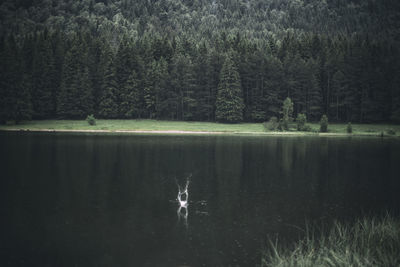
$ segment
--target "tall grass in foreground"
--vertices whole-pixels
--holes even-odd
[[[306,230],[306,234],[303,239],[295,243],[293,247],[286,247],[282,246],[276,242],[271,242],[270,248],[265,251],[262,260],[261,266],[400,266],[400,220],[387,215],[383,218],[367,218],[361,219],[351,225],[336,222],[327,234],[317,236],[315,230]]]

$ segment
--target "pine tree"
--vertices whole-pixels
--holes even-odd
[[[18,83],[17,89],[15,95],[15,100],[16,98],[14,109],[14,118],[16,122],[18,122],[24,120],[30,120],[32,117],[33,110],[32,109],[31,97],[30,88],[31,88],[29,75],[25,74],[22,73],[20,77],[21,77],[21,79]]]
[[[392,90],[391,94],[392,98],[391,103],[391,114],[390,118],[392,122],[400,123],[400,63],[396,62],[397,67],[394,71],[394,75],[391,86]]]
[[[9,120],[14,120],[15,118],[14,108],[17,100],[15,93],[18,89],[19,78],[19,71],[18,52],[17,47],[14,36],[10,35],[9,37],[5,39],[2,45],[0,53],[0,67],[1,65],[0,74],[0,121],[5,122]]]
[[[94,110],[97,115],[101,93],[101,88],[103,83],[104,75],[104,63],[103,59],[105,58],[103,53],[104,53],[109,49],[106,42],[100,38],[96,38],[89,46],[88,54],[88,58],[89,64],[88,63],[90,81],[91,81],[93,93],[94,106]]]
[[[121,96],[122,101],[119,107],[120,108],[120,112],[119,112],[123,117],[128,118],[133,118],[138,117],[140,102],[139,88],[139,84],[138,77],[135,71],[133,71],[131,75],[129,77],[121,91]]]
[[[220,75],[220,78],[218,88],[218,92],[216,102],[216,120],[220,122],[225,122],[234,123],[239,122],[243,120],[243,113],[244,107],[243,94],[241,86],[239,74],[237,69],[232,59],[232,55],[231,53],[226,56]]]
[[[109,56],[109,62],[107,63],[107,67],[102,87],[102,93],[99,104],[99,108],[98,112],[100,117],[109,119],[113,119],[117,118],[119,114],[118,99],[117,100],[118,93],[117,84],[115,76],[113,61],[111,56]]]
[[[89,74],[89,70],[87,66],[86,65],[82,65],[82,66],[77,77],[78,82],[77,86],[78,90],[77,99],[79,101],[77,106],[79,111],[78,115],[80,118],[85,117],[90,114],[93,114],[94,110],[94,105],[92,88],[90,79]]]
[[[314,73],[315,73],[315,69],[314,65],[313,60],[310,59],[305,66],[305,76],[306,78],[303,83],[305,93],[306,91],[305,109],[307,117],[311,120],[317,120],[321,116],[322,110],[322,98],[321,91]],[[301,112],[299,109],[297,113]]]
[[[118,104],[122,103],[124,96],[122,93],[123,89],[133,70],[132,53],[131,45],[127,36],[123,36],[118,48],[118,50],[115,56],[114,62],[115,80],[116,81],[118,90],[116,92],[116,97]],[[120,110],[119,117],[124,117],[125,110]]]
[[[145,108],[147,112],[150,119],[154,119],[157,115],[156,113],[157,101],[158,95],[157,97],[158,89],[158,81],[156,81],[156,77],[158,72],[158,66],[157,61],[153,60],[151,64],[148,68],[146,72],[146,80],[144,91],[144,96]]]
[[[7,119],[6,98],[7,98],[8,90],[8,84],[6,80],[8,75],[6,73],[7,68],[8,70],[7,61],[7,56],[10,53],[6,53],[6,47],[7,49],[6,41],[3,36],[0,36],[0,123],[5,123]]]
[[[293,104],[292,100],[288,97],[284,100],[283,104],[281,114],[282,112],[282,119],[284,131],[289,129],[289,122],[290,124],[293,120],[293,110],[294,112]]]
[[[212,116],[214,106],[211,102],[212,95],[210,85],[211,85],[210,80],[212,79],[211,75],[211,65],[209,64],[207,46],[203,42],[198,50],[197,56],[194,61],[193,67],[194,67],[193,73],[202,75],[195,75],[194,94],[197,104],[196,108],[194,112],[194,120],[209,120]]]
[[[342,71],[339,70],[334,73],[332,80],[332,94],[334,98],[334,100],[332,104],[331,105],[332,114],[335,114],[336,120],[338,121],[342,118],[342,114],[344,110],[344,103],[345,105],[344,98],[346,93],[346,89],[347,85],[346,82],[346,78]]]
[[[197,102],[194,98],[195,81],[194,76],[193,69],[193,65],[190,57],[182,54],[176,54],[172,60],[171,67],[171,82],[174,93],[178,98],[177,105],[177,118],[181,120],[193,120],[193,112],[195,111]]]
[[[63,39],[65,37],[59,30],[52,35],[53,57],[54,69],[52,70],[53,84],[52,98],[54,103],[54,113],[56,113],[57,109],[57,97],[59,93],[61,84],[62,76],[62,70],[64,62],[65,54],[65,40]]]
[[[81,36],[77,36],[73,42],[71,49],[67,52],[63,68],[62,80],[58,97],[57,113],[60,118],[83,118],[93,113],[93,94],[89,76],[89,72],[87,64],[87,48],[85,43]]]
[[[265,109],[267,118],[275,117],[279,116],[280,107],[282,102],[283,95],[287,95],[282,92],[283,69],[281,61],[274,57],[268,57],[266,61],[265,72],[266,72],[265,77],[264,83]]]
[[[363,54],[364,52],[361,45],[361,41],[357,39],[353,40],[352,39],[347,52],[346,50],[344,72],[348,85],[348,89],[345,96],[346,120],[349,121],[357,121],[362,122],[364,113],[363,106],[364,108],[365,91],[366,87],[364,84],[364,68],[365,63],[363,59]]]
[[[55,69],[52,46],[51,45],[50,38],[46,32],[44,32],[39,34],[36,44],[33,58],[32,75],[33,84],[32,97],[32,101],[34,113],[34,117],[40,119],[52,117],[55,111],[54,93],[55,85]]]
[[[216,121],[216,103],[220,73],[224,59],[222,55],[213,48],[209,53],[207,61],[210,67],[206,74],[208,78],[208,85],[209,93],[207,99],[207,104],[212,107],[209,110],[207,120],[210,121]]]
[[[157,118],[173,118],[172,114],[176,112],[176,105],[171,105],[170,100],[176,100],[176,95],[172,92],[169,80],[170,77],[168,71],[168,64],[165,58],[161,57],[157,62],[157,63],[154,67],[153,71],[154,79],[153,87],[156,94],[156,114]]]
[[[248,59],[242,59],[241,62],[239,71],[241,79],[243,91],[244,91],[245,115],[245,120],[258,121],[264,121],[266,116],[265,107],[265,103],[264,90],[263,90],[265,74],[263,69],[265,65],[265,59],[262,53],[246,53],[241,56]]]
[[[10,120],[17,122],[31,119],[32,111],[30,89],[30,78],[27,72],[25,63],[22,59],[22,54],[15,42],[14,36],[10,36],[9,38],[1,42],[0,49],[0,114],[0,122],[4,122]]]

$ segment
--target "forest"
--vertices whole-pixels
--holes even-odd
[[[196,121],[241,122],[263,122],[274,116],[279,118],[283,100],[290,96],[294,104],[294,114],[305,113],[309,121],[318,121],[324,113],[334,122],[400,122],[400,0],[231,0],[121,0],[77,0],[6,0],[0,2],[0,122],[40,119],[81,119],[90,114],[106,119],[150,119]]]

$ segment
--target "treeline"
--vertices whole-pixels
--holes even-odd
[[[184,34],[197,41],[214,39],[222,31],[233,34],[240,32],[253,39],[263,39],[273,37],[280,39],[284,36],[287,30],[299,33],[338,34],[368,33],[383,36],[397,36],[397,42],[400,26],[400,2],[396,0],[221,0],[81,0],[77,1],[65,0],[2,0],[0,4],[0,36],[12,33],[24,34],[46,28],[71,33],[79,31],[83,28],[88,29],[92,32],[100,32],[109,38],[118,41],[123,34],[136,37],[149,33],[160,33],[167,34],[171,37]]]
[[[196,121],[265,121],[274,116],[280,117],[279,111],[284,99],[289,96],[294,102],[294,115],[304,112],[309,120],[319,120],[322,114],[327,114],[330,121],[376,122],[385,121],[400,121],[400,49],[391,41],[374,38],[366,34],[342,35],[331,35],[307,33],[297,34],[288,32],[282,39],[254,39],[244,34],[229,34],[223,31],[210,40],[195,41],[190,38],[157,34],[143,34],[139,37],[123,35],[116,44],[107,36],[84,30],[72,33],[44,29],[33,34],[18,35],[8,34],[0,39],[0,120],[4,122],[10,120],[58,118],[85,118],[89,113],[101,118],[143,118]]]
[[[289,97],[294,101],[294,113],[305,113],[308,119],[318,120],[322,114],[328,114],[330,121],[400,121],[399,64],[400,1],[396,0],[204,0],[85,0],[78,1],[62,0],[5,0],[0,2],[0,121],[54,118],[82,118],[89,114],[104,118],[150,118],[180,120],[235,121],[264,121],[273,116],[279,117],[279,108],[284,98]]]

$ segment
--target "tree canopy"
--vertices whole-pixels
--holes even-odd
[[[333,121],[375,122],[400,120],[400,81],[399,20],[400,2],[396,0],[368,1],[323,0],[254,0],[246,1],[188,0],[138,1],[90,0],[78,1],[56,0],[18,1],[4,0],[0,5],[0,105],[0,121],[29,119],[64,118],[84,118],[89,114],[104,118],[148,118],[178,120],[221,121],[265,121],[274,116],[279,117],[282,100],[290,97],[293,102],[293,117],[302,112],[309,120],[318,121],[323,113]]]

